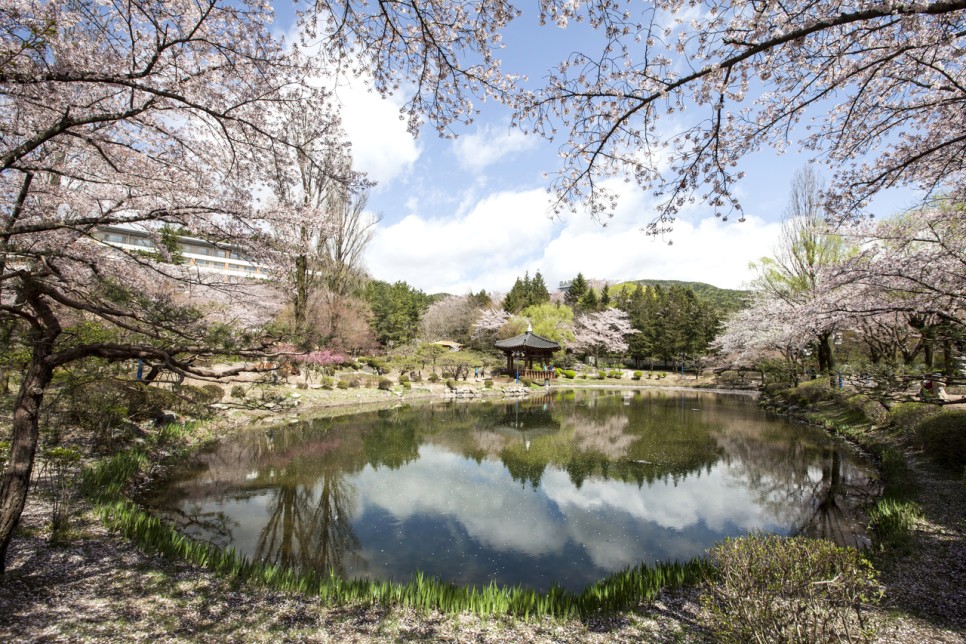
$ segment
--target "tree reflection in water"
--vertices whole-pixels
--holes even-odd
[[[869,477],[839,445],[830,445],[823,434],[767,418],[751,401],[705,394],[619,393],[591,390],[563,393],[504,404],[441,404],[398,408],[254,432],[200,454],[193,469],[160,491],[155,500],[193,536],[237,547],[243,554],[279,565],[346,576],[401,578],[430,566],[439,576],[485,583],[498,573],[508,584],[555,578],[545,570],[567,570],[576,585],[641,561],[696,556],[716,540],[756,529],[802,533],[854,544],[860,525],[854,507],[870,493]]]
[[[283,483],[273,490],[267,510],[268,519],[258,538],[255,555],[258,559],[285,566],[317,571],[345,576],[345,558],[353,554],[361,546],[352,528],[351,517],[353,490],[342,472],[326,469],[313,486]]]

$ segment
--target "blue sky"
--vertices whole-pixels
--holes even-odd
[[[383,217],[365,258],[371,276],[386,281],[402,280],[428,293],[464,294],[481,290],[507,292],[517,277],[540,270],[551,288],[581,272],[587,278],[614,281],[649,278],[700,281],[724,288],[743,288],[754,276],[747,264],[773,252],[794,171],[806,165],[809,159],[792,147],[782,157],[768,149],[746,158],[743,168],[747,176],[736,187],[745,211],[746,222],[716,220],[711,209],[699,204],[679,216],[672,234],[656,238],[645,235],[641,229],[655,217],[654,199],[631,184],[616,184],[623,197],[615,215],[604,227],[580,210],[563,218],[550,218],[546,173],[558,169],[559,143],[524,135],[510,128],[510,110],[495,103],[482,104],[480,116],[454,140],[439,139],[430,127],[413,140],[398,114],[401,96],[383,100],[354,80],[354,88],[340,88],[344,123],[352,141],[356,169],[366,171],[377,184],[370,194],[369,208]],[[593,34],[584,26],[563,30],[538,25],[532,8],[505,33],[506,49],[499,54],[507,71],[527,74],[531,84],[538,84],[551,65],[570,52],[592,43]],[[882,217],[909,205],[911,194],[906,191],[877,199],[871,210]],[[279,15],[278,28],[288,27],[291,21]]]

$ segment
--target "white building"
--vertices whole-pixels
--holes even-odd
[[[186,264],[197,267],[198,269],[236,277],[246,277],[265,278],[269,277],[268,271],[241,256],[235,248],[226,244],[216,244],[200,239],[184,236],[178,236],[179,247]],[[97,228],[94,238],[107,244],[131,251],[149,251],[154,249],[153,241],[145,231],[117,226],[105,226]]]

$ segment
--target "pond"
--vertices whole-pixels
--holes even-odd
[[[142,500],[194,537],[238,550],[251,558],[344,576],[406,581],[417,571],[463,585],[522,585],[542,591],[554,583],[576,592],[616,571],[645,562],[691,559],[722,538],[758,531],[782,534],[805,533],[855,545],[863,540],[855,510],[873,491],[871,468],[846,447],[830,440],[824,433],[764,414],[750,396],[697,392],[574,390],[514,402],[426,404],[312,421],[243,434],[200,453]]]

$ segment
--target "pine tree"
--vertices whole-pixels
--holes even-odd
[[[581,272],[572,280],[569,288],[564,297],[564,302],[569,306],[576,311],[579,307],[580,300],[585,296],[588,289],[587,283]]]

